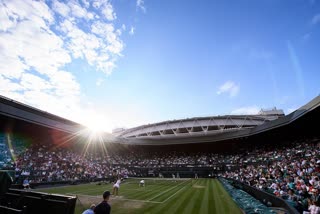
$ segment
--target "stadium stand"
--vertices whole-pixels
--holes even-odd
[[[165,178],[177,173],[183,176],[187,176],[183,170],[192,168],[203,169],[210,168],[212,177],[217,174],[226,178],[234,179],[261,190],[265,191],[285,200],[294,207],[301,212],[307,209],[309,204],[320,203],[319,191],[320,187],[319,175],[320,169],[320,142],[318,138],[304,140],[297,140],[293,142],[286,142],[276,145],[272,144],[258,145],[250,149],[244,148],[245,153],[240,152],[231,154],[226,153],[173,151],[169,152],[154,152],[144,151],[134,146],[125,152],[113,148],[108,155],[88,149],[86,154],[81,154],[79,150],[73,149],[55,148],[51,145],[35,144],[24,150],[20,149],[20,153],[15,152],[17,156],[15,161],[7,159],[10,166],[15,166],[16,178],[15,183],[20,184],[27,177],[33,185],[51,182],[77,182],[97,180],[107,178],[115,171],[123,177],[132,176],[136,177],[159,176],[160,172]],[[13,152],[16,145],[12,144]],[[152,169],[152,174],[147,173]],[[210,175],[202,175],[207,177]]]
[[[267,159],[267,164],[258,163],[254,165],[253,164],[249,164],[236,170],[228,171],[222,175],[225,177],[238,180],[249,185],[273,194],[284,199],[299,211],[305,210],[311,202],[315,203],[318,205],[320,201],[319,193],[320,187],[319,175],[320,169],[320,159],[319,152],[320,147],[319,140],[315,139],[311,141],[296,142],[290,147],[286,147],[279,149],[265,149],[258,152],[255,154]]]

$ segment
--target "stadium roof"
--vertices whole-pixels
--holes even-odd
[[[129,133],[132,131],[158,126],[164,126],[182,123],[189,123],[191,122],[200,124],[206,120],[213,123],[212,127],[219,127],[210,130],[210,128],[205,131],[206,127],[199,126],[193,130],[189,129],[186,133],[180,132],[181,127],[172,127],[172,134],[165,133],[157,135],[149,134],[137,136],[132,137],[123,135],[111,140],[117,143],[141,145],[162,145],[179,144],[200,143],[213,142],[252,136],[282,127],[294,123],[302,118],[306,118],[305,115],[315,113],[316,117],[310,118],[316,122],[319,115],[320,105],[320,96],[318,96],[308,103],[290,114],[285,116],[277,115],[277,119],[273,118],[275,114],[245,115],[234,115],[211,117],[199,117],[180,120],[166,121],[158,123],[141,126],[126,130],[122,133]],[[72,134],[86,128],[82,125],[38,109],[4,97],[0,95],[0,116],[13,119],[20,120],[45,127]],[[282,113],[277,110],[271,111],[275,113]],[[219,123],[224,119],[224,124]],[[188,133],[193,131],[193,134]]]
[[[200,134],[195,133],[182,135],[178,134],[162,135],[162,134],[154,136],[155,135],[138,135],[134,137],[132,136],[120,135],[120,142],[125,144],[146,145],[162,145],[179,144],[198,143],[213,142],[234,139],[246,137],[255,135],[264,132],[282,127],[292,123],[301,118],[305,115],[314,111],[320,109],[320,96],[318,96],[312,100],[308,103],[290,114],[283,117],[273,120],[266,120],[257,125],[253,126],[244,127],[236,126],[232,129],[221,130],[216,130],[214,133],[210,134],[203,132]],[[251,121],[258,118],[258,115],[252,116],[238,116],[245,120],[249,117],[249,121]],[[224,116],[227,124],[229,119],[229,121],[233,121],[236,116]],[[139,126],[141,127],[134,128],[133,131],[140,128],[146,128],[143,126]],[[167,121],[167,125],[171,125],[173,121]],[[130,133],[130,129],[123,132],[124,133]],[[192,118],[195,119],[202,119],[200,118]],[[157,125],[162,123],[158,123]]]
[[[41,110],[25,104],[19,102],[5,97],[0,95],[0,114],[7,117],[25,121],[31,123],[58,130],[69,133],[74,133],[79,131],[79,130],[84,128],[84,126],[75,122]]]
[[[197,135],[201,134],[206,135],[215,134],[220,132],[235,131],[241,129],[247,128],[251,128],[276,119],[285,115],[280,110],[281,114],[272,114],[250,115],[226,115],[222,116],[202,117],[197,117],[178,120],[172,120],[151,124],[144,125],[129,129],[119,131],[114,134],[120,137],[131,138],[135,137],[138,138],[154,138],[158,136],[162,137],[166,137],[172,135],[178,136],[187,135]]]

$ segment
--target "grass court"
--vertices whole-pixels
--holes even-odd
[[[131,213],[157,214],[167,213],[188,214],[195,214],[199,213],[204,214],[240,214],[242,213],[236,204],[217,179],[181,179],[177,180],[167,179],[145,179],[146,184],[145,187],[139,187],[139,179],[130,178],[121,184],[119,191],[119,196],[112,196],[110,200],[112,214],[127,214]],[[37,189],[36,191],[59,194],[74,195],[78,196],[75,214],[81,213],[93,203],[97,204],[102,201],[102,193],[106,190],[112,191],[112,184],[105,184],[97,185],[97,183],[89,183],[91,184],[71,185],[67,186]]]

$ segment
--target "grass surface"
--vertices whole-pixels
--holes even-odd
[[[134,213],[144,213],[157,214],[168,213],[195,214],[199,213],[204,214],[222,214],[226,213],[235,214],[241,214],[241,211],[226,191],[218,180],[214,179],[182,180],[177,181],[153,179],[146,179],[146,187],[138,187],[139,180],[135,179],[129,179],[120,185],[119,196],[116,197],[112,196],[110,202],[112,209],[112,214],[116,214],[121,213],[125,214]],[[102,193],[106,190],[112,191],[112,184],[105,184],[99,185],[93,183],[87,184],[41,189],[36,190],[50,193],[54,193],[72,195],[77,195],[78,199],[75,213],[81,213],[93,203],[98,204],[102,199]]]

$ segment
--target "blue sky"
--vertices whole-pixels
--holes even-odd
[[[261,108],[279,107],[288,113],[303,105],[319,94],[320,88],[320,63],[319,59],[320,41],[320,0],[250,0],[228,1],[137,0],[61,1],[34,1],[0,0],[0,94],[64,117],[92,126],[96,126],[109,131],[117,127],[129,127],[166,120],[201,116],[248,113],[253,115]]]

